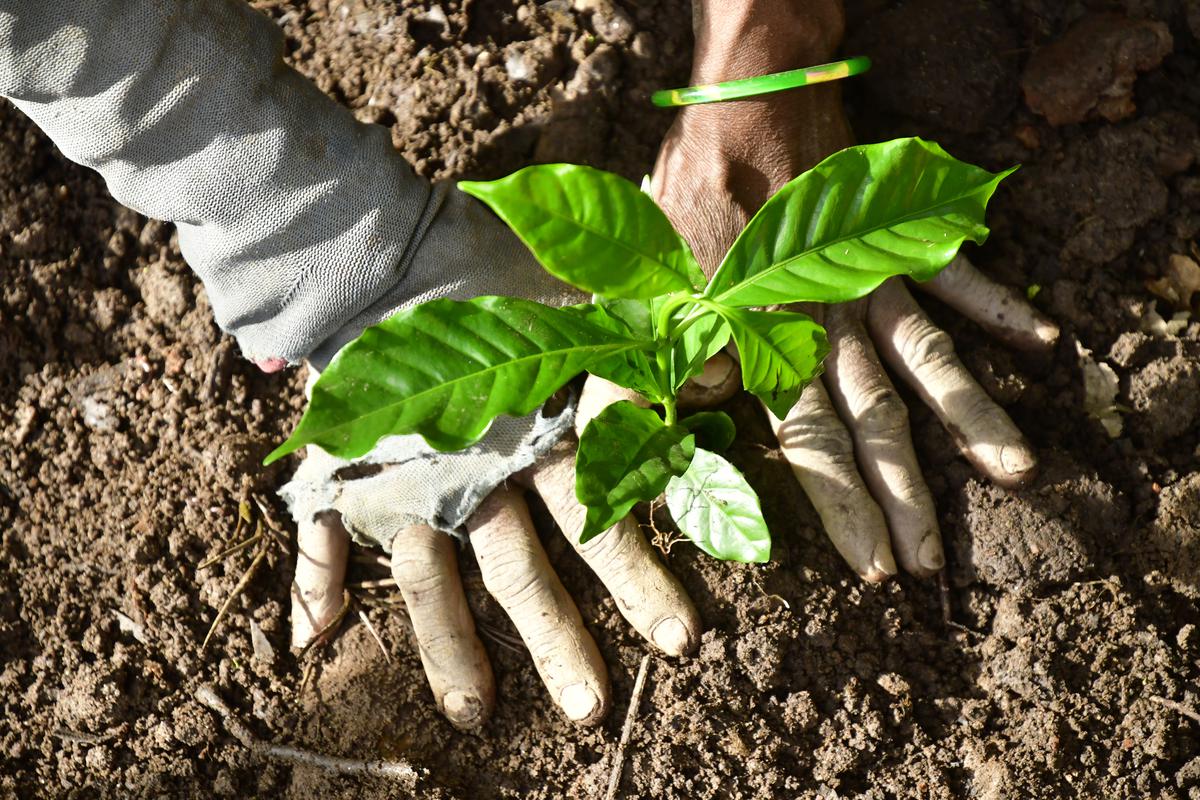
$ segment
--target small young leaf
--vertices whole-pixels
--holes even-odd
[[[670,479],[666,491],[666,502],[677,525],[701,550],[719,559],[751,563],[764,563],[770,559],[770,535],[762,515],[758,498],[739,470],[722,457],[704,449],[697,448],[688,470],[681,476]]]
[[[822,363],[829,350],[825,329],[806,315],[792,312],[765,312],[723,307],[715,308],[729,323],[740,356],[744,388],[759,397],[777,418],[784,418],[798,399],[805,386],[822,371]]]
[[[965,239],[981,243],[990,232],[983,222],[986,205],[997,186],[1012,170],[994,174],[955,159],[934,143],[910,138],[843,149],[787,184],[758,211],[730,249],[704,294],[726,305],[747,307],[803,301],[842,302],[864,296],[892,275],[909,275],[921,281],[931,278],[952,259]]]
[[[599,361],[648,345],[587,322],[578,309],[559,309],[516,298],[482,297],[468,301],[436,300],[403,311],[368,330],[340,351],[314,386],[309,406],[291,437],[267,457],[267,464],[307,444],[316,444],[342,459],[365,455],[384,435],[420,433],[432,447],[442,450],[463,449],[478,440],[498,414],[527,415],[575,375]]]
[[[676,232],[662,210],[634,184],[614,174],[579,165],[555,164],[528,167],[501,179],[488,182],[461,181],[458,188],[488,204],[523,241],[547,271],[582,290],[609,297],[645,299],[673,291],[703,288],[703,275],[685,240]]]
[[[704,314],[684,331],[672,348],[672,385],[677,390],[690,378],[701,373],[706,362],[727,344],[731,334],[729,326],[721,316],[713,312],[706,310]]]
[[[590,422],[580,438],[576,462],[576,496],[588,509],[580,543],[585,542],[616,524],[639,501],[651,500],[661,494],[670,479],[686,471],[694,453],[694,437],[681,425],[667,425],[654,410],[639,407],[628,401],[621,401],[609,406]]]
[[[720,411],[703,411],[691,415],[681,420],[680,424],[696,436],[697,445],[709,451],[718,452],[726,450],[734,441],[736,434],[736,427],[729,415]]]

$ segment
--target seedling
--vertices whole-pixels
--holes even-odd
[[[757,212],[707,281],[688,245],[649,196],[623,178],[587,167],[561,164],[528,167],[496,182],[461,182],[458,187],[489,205],[515,232],[550,274],[594,296],[594,302],[560,308],[512,297],[481,297],[466,301],[436,300],[405,310],[369,329],[340,352],[314,386],[309,406],[292,436],[268,457],[267,463],[310,443],[346,459],[365,455],[383,436],[418,433],[436,450],[459,450],[479,441],[498,414],[528,415],[575,375],[585,370],[638,392],[660,411],[621,401],[600,413],[583,431],[578,448],[576,495],[588,509],[582,542],[604,532],[639,503],[664,494],[677,526],[700,548],[718,558],[761,563],[770,557],[770,539],[756,495],[738,470],[719,454],[734,439],[734,423],[722,412],[703,412],[679,420],[676,399],[680,387],[732,338],[740,356],[744,386],[780,418],[786,415],[829,351],[824,329],[803,313],[754,309],[798,302],[839,303],[863,297],[892,275],[927,280],[950,262],[964,241],[982,242],[989,232],[983,221],[987,202],[1007,172],[995,174],[954,159],[935,144],[912,138],[842,150],[786,185]]]

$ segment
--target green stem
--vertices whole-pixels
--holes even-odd
[[[675,416],[675,396],[670,375],[671,369],[671,352],[678,333],[671,330],[671,316],[676,309],[696,299],[689,295],[678,295],[664,303],[655,322],[654,330],[657,347],[655,355],[660,385],[664,406],[667,411],[668,424],[673,424]]]

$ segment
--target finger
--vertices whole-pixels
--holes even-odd
[[[884,515],[865,485],[857,469],[851,437],[834,410],[821,380],[817,379],[806,387],[797,403],[783,421],[767,411],[785,457],[821,519],[827,534],[842,557],[860,576],[869,581],[880,582],[897,572]]]
[[[955,439],[965,456],[979,469],[999,484],[1010,487],[1025,486],[1036,474],[1036,455],[1006,413],[990,399],[957,358],[950,337],[931,322],[901,282],[891,279],[871,297],[868,314],[868,324],[881,355],[925,400]]]
[[[946,303],[1010,346],[1024,350],[1043,350],[1053,346],[1059,337],[1060,330],[1056,324],[1038,311],[1015,290],[992,281],[960,254],[932,280],[915,285]]]
[[[344,581],[349,549],[349,537],[337,513],[325,513],[300,518],[297,527],[297,559],[291,590],[292,648],[303,648],[337,616],[344,602]]]
[[[576,410],[575,425],[576,435],[581,435],[588,423],[610,405],[623,400],[627,400],[641,407],[648,407],[649,403],[638,393],[602,378],[590,374],[585,382]]]
[[[729,353],[719,352],[706,361],[701,373],[687,380],[679,391],[677,400],[680,408],[708,408],[724,402],[732,397],[741,386],[740,369]]]
[[[450,536],[425,525],[416,525],[401,531],[392,541],[391,570],[403,596],[418,644],[423,667],[439,709],[457,727],[466,729],[481,725],[494,709],[495,692],[493,675],[483,647],[477,636],[458,572],[454,542]]]
[[[536,667],[552,697],[570,720],[587,724],[597,723],[608,710],[611,694],[607,670],[595,642],[584,626],[578,610],[551,566],[535,531],[524,499],[517,491],[502,487],[492,492],[466,523],[486,587],[511,618],[532,656]]]
[[[913,448],[907,410],[883,368],[861,322],[866,304],[856,303],[831,308],[826,323],[832,350],[826,360],[826,380],[832,400],[842,420],[846,421],[854,441],[859,469],[872,495],[881,507],[891,532],[893,551],[901,566],[910,573],[924,576],[936,573],[945,563],[932,496],[924,479]]]
[[[692,651],[698,646],[702,629],[698,613],[680,584],[656,557],[634,520],[627,516],[612,528],[580,546],[578,542],[587,510],[576,500],[573,444],[565,441],[552,449],[533,469],[532,481],[558,525],[579,554],[605,585],[625,619],[642,635],[669,655],[681,655]]]

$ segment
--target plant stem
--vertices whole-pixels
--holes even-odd
[[[675,395],[671,373],[671,351],[678,335],[671,330],[671,316],[676,309],[695,300],[691,295],[678,295],[666,300],[653,324],[657,348],[655,355],[659,375],[660,387],[664,400],[664,406],[667,410],[667,423],[673,425],[675,417]]]

